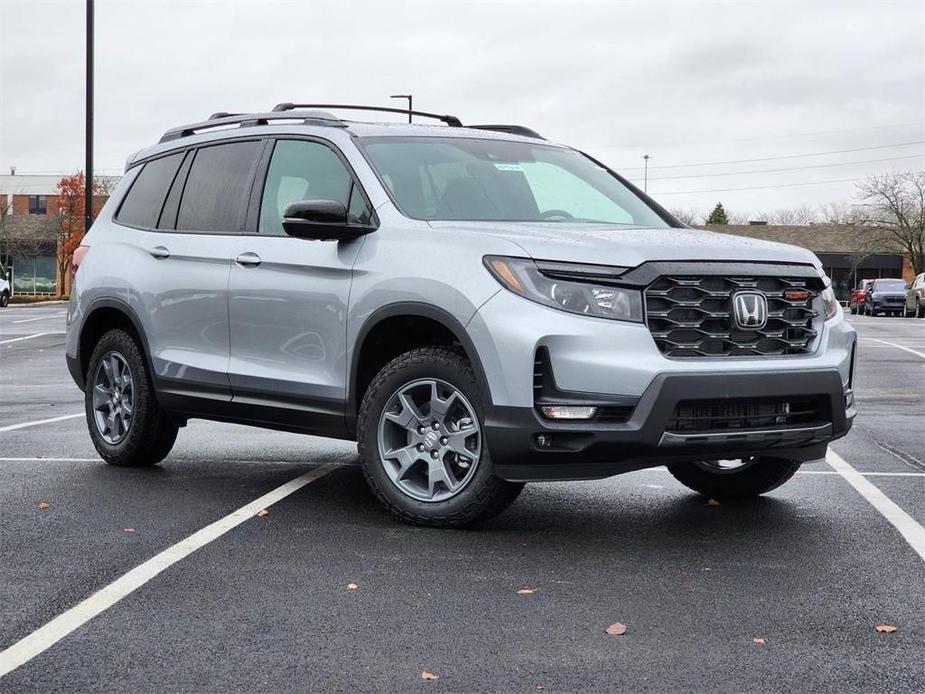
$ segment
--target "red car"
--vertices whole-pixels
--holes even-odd
[[[849,297],[849,310],[851,314],[863,313],[866,295],[869,285],[875,280],[871,279],[862,280],[859,287],[851,290]]]

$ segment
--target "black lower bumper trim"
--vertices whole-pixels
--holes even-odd
[[[542,420],[532,408],[491,407],[486,414],[485,428],[487,441],[498,475],[510,480],[594,479],[670,462],[763,455],[800,460],[823,458],[828,442],[845,435],[850,428],[855,412],[852,406],[846,407],[846,395],[839,371],[834,369],[770,373],[696,373],[664,374],[657,376],[640,399],[631,418],[625,423],[556,423]],[[824,401],[827,420],[788,426],[701,432],[665,432],[678,404],[691,398],[720,400],[729,398],[768,399],[816,397]]]

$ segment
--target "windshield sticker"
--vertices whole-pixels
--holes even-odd
[[[517,171],[522,172],[523,168],[521,164],[513,163],[495,163],[494,165],[496,169],[503,171]]]

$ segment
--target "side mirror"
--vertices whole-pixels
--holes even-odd
[[[282,224],[285,232],[292,237],[316,240],[352,240],[376,230],[374,226],[349,224],[346,207],[338,201],[324,200],[304,200],[290,203],[283,212]]]

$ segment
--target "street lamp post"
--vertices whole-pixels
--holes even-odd
[[[92,223],[93,179],[93,79],[94,7],[94,0],[86,0],[86,94],[85,127],[85,231],[88,232]]]
[[[643,158],[645,163],[644,166],[644,192],[648,193],[647,192],[647,178],[648,160],[651,158],[649,154],[644,154],[642,158]]]
[[[395,99],[407,99],[408,103],[408,122],[411,123],[412,122],[413,98],[411,94],[400,94],[398,95],[391,95],[390,98]]]

